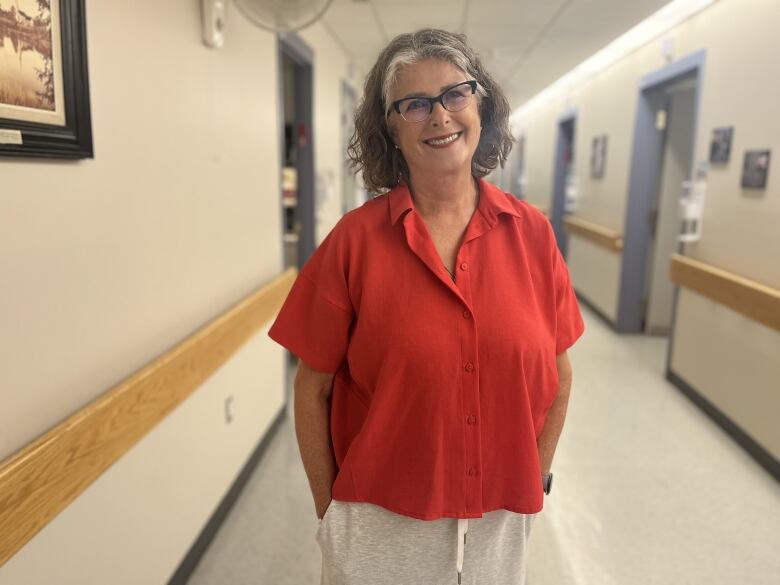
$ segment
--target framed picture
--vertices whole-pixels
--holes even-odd
[[[710,151],[710,162],[716,164],[724,164],[728,162],[730,158],[730,152],[733,135],[733,127],[714,128]]]
[[[607,150],[607,135],[601,135],[593,138],[592,143],[592,148],[590,164],[591,178],[603,178],[605,171],[606,156]]]
[[[0,0],[0,155],[29,157],[92,158],[93,154],[86,45],[85,0]]]
[[[741,183],[742,188],[753,189],[764,189],[766,188],[771,152],[770,150],[756,150],[752,151],[746,151],[745,155]]]

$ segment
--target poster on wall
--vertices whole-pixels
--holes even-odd
[[[0,155],[14,156],[84,158],[93,156],[86,54],[84,0],[0,0]]]
[[[591,178],[603,178],[605,172],[605,168],[607,148],[607,134],[594,137],[592,141],[592,148],[590,166]]]
[[[730,152],[733,135],[733,127],[714,128],[711,144],[710,153],[710,162],[716,164],[724,164],[728,162],[730,158]]]
[[[751,189],[765,189],[767,184],[767,179],[770,161],[771,150],[754,150],[745,152],[741,184],[742,188]]]
[[[677,241],[684,242],[692,242],[699,241],[702,237],[702,224],[704,213],[704,205],[707,189],[708,162],[704,161],[699,161],[696,166],[693,181],[683,181],[679,212],[680,230]]]

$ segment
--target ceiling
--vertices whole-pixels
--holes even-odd
[[[355,64],[362,73],[369,71],[381,49],[396,35],[428,26],[466,33],[472,46],[479,52],[485,66],[505,90],[514,109],[626,31],[667,4],[670,0],[334,0],[322,20],[323,24]]]

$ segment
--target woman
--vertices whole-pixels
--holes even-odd
[[[317,536],[323,555],[322,582],[330,585],[475,583],[522,584],[525,578],[525,549],[532,520],[542,507],[543,487],[549,492],[551,461],[564,419],[572,374],[566,352],[584,329],[567,271],[546,217],[481,178],[507,158],[512,141],[508,128],[509,103],[462,36],[434,29],[396,37],[380,55],[367,80],[349,153],[372,193],[387,191],[342,218],[301,271],[269,335],[300,358],[294,397],[296,432],[320,523]]]

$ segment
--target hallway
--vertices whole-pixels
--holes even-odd
[[[532,532],[528,584],[533,585],[648,585],[652,584],[763,585],[780,582],[780,491],[777,484],[740,446],[664,378],[666,338],[617,335],[585,307],[586,335],[570,352],[574,370],[574,383],[565,428],[554,459],[555,486]],[[292,421],[287,418],[191,579],[190,585],[315,585],[319,583],[320,553],[314,538],[318,523],[298,451]]]
[[[369,560],[365,585],[379,585],[375,574],[404,585],[438,585],[438,577],[405,577],[399,570],[437,567],[421,546],[400,566],[398,550],[428,523],[369,532],[392,556],[385,567],[338,536],[323,540],[296,436],[290,375],[294,353],[318,371],[355,373],[333,436],[344,471],[335,493],[344,500],[363,496],[418,517],[540,507],[536,449],[546,472],[568,392],[550,406],[546,432],[535,437],[555,388],[553,357],[581,325],[574,290],[588,327],[570,351],[574,373],[570,405],[552,466],[555,483],[532,527],[527,561],[532,585],[780,585],[780,118],[779,37],[780,0],[299,0],[200,0],[196,2],[0,0],[0,585],[319,585],[323,543],[342,543],[350,559]],[[484,575],[502,565],[477,550],[509,552],[509,573],[521,553],[475,531],[465,549],[465,585],[508,585],[522,578]],[[450,315],[450,301],[420,272],[419,257],[450,286],[446,270],[466,305]],[[459,539],[454,535],[430,538],[458,565]],[[358,402],[401,399],[363,420]],[[324,424],[316,435],[315,464],[327,453]],[[399,190],[387,216],[372,199]],[[318,483],[326,500],[332,477]]]

